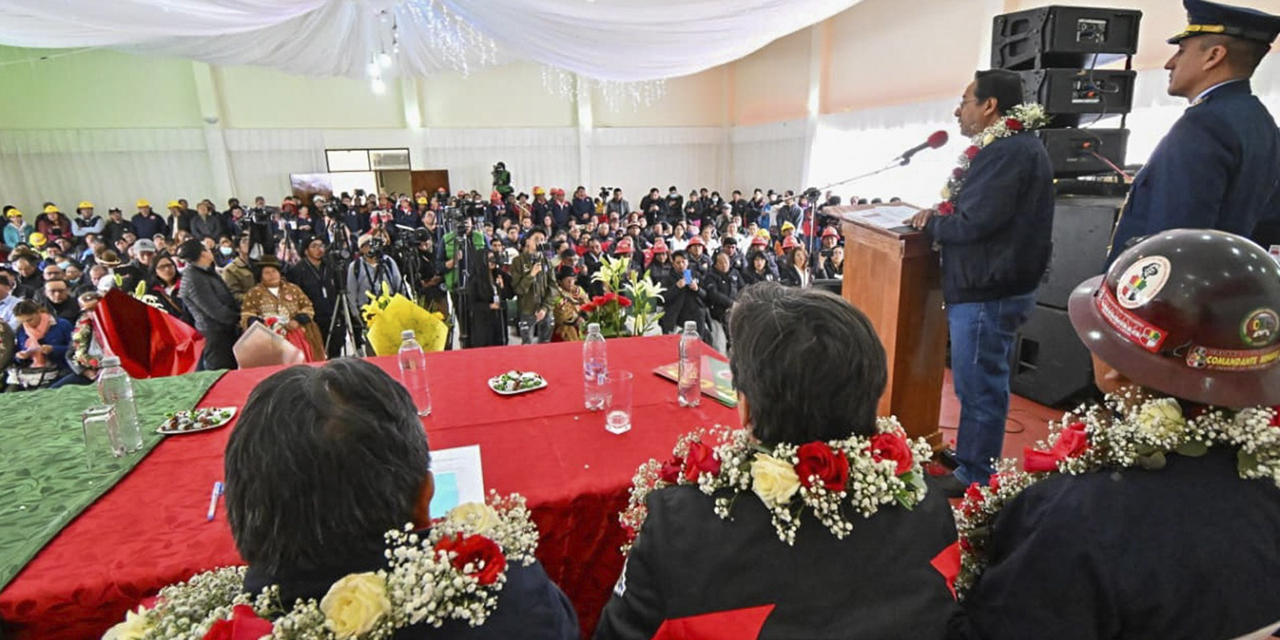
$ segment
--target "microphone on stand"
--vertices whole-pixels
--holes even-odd
[[[901,167],[909,164],[911,158],[917,153],[927,148],[932,149],[939,148],[947,144],[949,137],[948,133],[944,130],[939,130],[930,135],[926,141],[904,152],[898,159]]]

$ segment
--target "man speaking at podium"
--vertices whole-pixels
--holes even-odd
[[[1145,167],[1137,175],[1113,236],[1108,265],[1133,242],[1168,229],[1183,228],[1217,229],[1257,239],[1258,223],[1280,223],[1280,136],[1275,119],[1251,90],[1250,79],[1280,32],[1280,16],[1199,0],[1184,0],[1189,25],[1167,41],[1178,47],[1164,67],[1169,71],[1168,94],[1186,98],[1191,104],[1155,149]]]
[[[959,168],[948,185],[947,201],[912,218],[910,224],[928,234],[941,251],[943,288],[951,340],[951,365],[954,385],[961,407],[956,456],[960,466],[942,484],[949,494],[957,497],[971,482],[986,483],[993,470],[993,460],[1001,456],[1009,399],[1009,353],[1016,329],[1026,321],[1035,303],[1035,291],[1047,267],[1051,251],[1051,233],[1054,210],[1053,171],[1044,145],[1015,117],[1012,109],[1023,101],[1022,82],[1016,73],[1004,70],[977,71],[955,112],[962,133],[975,141],[965,153],[969,168]]]

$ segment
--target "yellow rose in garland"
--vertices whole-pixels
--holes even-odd
[[[374,573],[349,574],[332,585],[328,592],[320,602],[320,608],[326,618],[326,626],[341,640],[345,640],[365,634],[372,630],[379,621],[390,613],[391,605],[384,580]]]

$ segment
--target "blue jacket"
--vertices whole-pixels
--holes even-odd
[[[1053,169],[1044,146],[1035,135],[1020,134],[998,140],[985,147],[972,162],[952,215],[932,217],[925,230],[941,249],[944,300],[949,303],[985,302],[1032,292],[1036,289],[1047,267],[1052,247],[1051,237],[1054,209]]]
[[[64,319],[55,317],[40,342],[41,346],[46,345],[54,347],[51,353],[46,356],[46,361],[49,366],[55,366],[61,369],[68,368],[66,355],[70,342],[73,329],[72,323]],[[26,351],[26,342],[28,338],[25,325],[19,325],[16,334],[15,351]],[[28,365],[32,361],[20,359],[16,361],[23,365]]]
[[[1248,80],[1222,85],[1187,110],[1158,145],[1145,167],[1136,175],[1129,198],[1113,236],[1108,265],[1123,251],[1130,240],[1177,228],[1211,228],[1251,237],[1259,221],[1280,218],[1280,211],[1268,210],[1268,202],[1280,202],[1280,137],[1275,120],[1252,91]]]

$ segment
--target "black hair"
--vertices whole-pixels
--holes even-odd
[[[1023,84],[1020,76],[1015,72],[1002,69],[993,69],[975,72],[975,97],[980,103],[994,97],[999,114],[1006,114],[1015,106],[1023,102]]]
[[[754,435],[766,444],[826,441],[874,434],[878,402],[887,382],[887,361],[885,351],[869,319],[844,299],[822,290],[789,288],[773,282],[762,282],[743,289],[730,317],[730,331],[733,347],[730,364],[736,388],[749,400],[749,414]]]
[[[181,245],[176,253],[177,257],[187,263],[192,264],[198,261],[203,252],[206,248],[201,241],[191,239]]]
[[[1207,34],[1198,37],[1201,52],[1213,46],[1224,46],[1227,51],[1226,62],[1230,69],[1245,76],[1251,76],[1269,52],[1272,45],[1268,43],[1225,35],[1213,34]]]
[[[44,307],[32,300],[21,300],[14,306],[13,314],[15,317],[20,316],[29,316],[34,315],[44,310]]]
[[[406,388],[376,366],[358,359],[337,359],[321,367],[295,366],[271,375],[254,388],[229,439],[225,455],[226,503],[230,528],[242,558],[270,573],[323,569],[344,558],[377,556],[384,547],[383,534],[411,522],[429,466],[429,449],[425,432]]]
[[[678,250],[671,253],[669,257],[673,263],[676,258],[682,258],[688,261],[688,256],[685,250]]]

